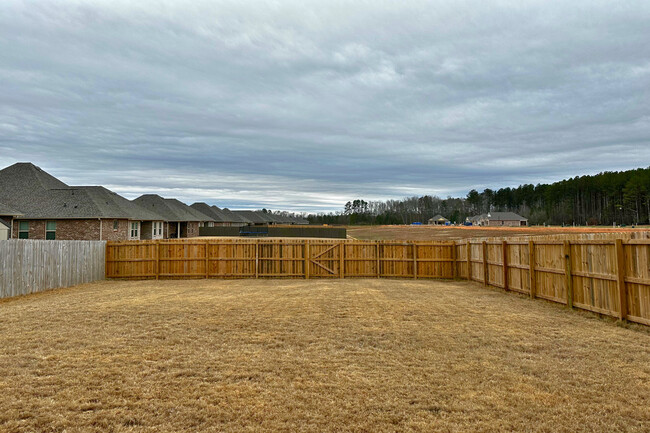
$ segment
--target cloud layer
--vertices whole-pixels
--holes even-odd
[[[471,189],[553,181],[574,175],[650,166],[650,2],[640,2],[405,1],[401,2],[365,1],[249,1],[140,2],[135,1],[2,2],[0,6],[0,167],[19,161],[32,161],[70,184],[102,184],[131,198],[150,191],[189,202],[200,200],[224,206],[314,211],[338,209],[352,198],[385,199],[417,194],[464,195]]]

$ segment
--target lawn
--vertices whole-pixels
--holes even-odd
[[[378,225],[376,226],[347,226],[347,236],[361,240],[411,240],[415,241],[458,240],[483,237],[506,237],[575,234],[610,233],[621,233],[644,232],[639,236],[648,238],[649,226],[640,226],[635,228],[587,227],[542,227],[538,226],[528,227],[506,227],[494,226],[490,227],[470,226],[400,225]]]
[[[267,432],[524,431],[537,432],[650,432],[650,333],[646,327],[619,324],[557,306],[465,282],[368,279],[327,281],[281,280],[105,281],[0,302],[0,432],[99,432],[180,431]]]

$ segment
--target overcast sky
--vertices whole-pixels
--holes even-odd
[[[71,185],[103,185],[130,198],[149,193],[229,207],[318,211],[341,210],[345,201],[357,198],[375,200],[426,194],[465,196],[469,190],[554,181],[577,175],[650,166],[650,1],[359,1],[87,1],[1,1],[0,6],[0,168],[21,161],[31,161]]]

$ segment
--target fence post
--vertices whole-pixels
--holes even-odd
[[[488,275],[489,274],[488,267],[488,262],[487,243],[488,242],[484,241],[482,243],[483,257],[484,283],[485,286],[488,286],[489,282],[487,281],[489,280]]]
[[[564,241],[565,267],[565,273],[567,288],[567,304],[569,308],[573,308],[573,287],[572,274],[571,251],[571,245],[569,240]]]
[[[502,243],[502,249],[503,271],[503,280],[504,288],[507,292],[509,290],[508,273],[508,256],[507,252],[508,246],[507,241],[504,240]]]
[[[451,246],[452,266],[452,279],[455,279],[457,276],[457,258],[456,243],[454,240]]]
[[[535,250],[534,241],[530,240],[529,243],[529,277],[530,297],[534,299],[536,296],[536,287],[535,264]]]
[[[310,277],[309,269],[310,251],[309,240],[305,240],[304,249],[304,269],[305,279],[309,279]]]
[[[472,271],[471,252],[471,242],[468,240],[466,244],[466,251],[467,271],[467,277],[468,281],[472,280],[472,275],[471,269]]]
[[[626,319],[628,313],[627,298],[627,289],[625,281],[626,268],[625,267],[625,254],[622,239],[616,239],[615,244],[617,260],[617,282],[619,298],[620,310],[619,318],[622,320]]]
[[[205,247],[205,278],[208,279],[209,277],[209,240],[206,240]]]
[[[417,263],[417,247],[415,243],[415,242],[412,243],[413,261],[413,265],[414,271],[413,278],[416,279],[417,279],[418,274]]]
[[[345,266],[345,261],[344,257],[345,253],[345,247],[344,242],[341,242],[339,248],[339,268],[340,278],[343,279],[345,275],[344,276]]]

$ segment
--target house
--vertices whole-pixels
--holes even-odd
[[[155,194],[145,194],[133,200],[134,203],[145,209],[160,215],[164,218],[164,226],[158,229],[158,236],[153,239],[162,238],[186,238],[199,236],[199,227],[210,223],[214,224],[215,220],[212,216],[203,213],[175,199],[164,198]]]
[[[428,224],[431,225],[447,225],[450,221],[442,216],[443,215],[438,214],[428,220]]]
[[[142,224],[162,224],[163,218],[159,215],[142,208],[123,197],[101,186],[69,186],[40,168],[30,163],[17,163],[0,171],[0,202],[13,209],[19,210],[21,215],[14,217],[10,237],[25,239],[96,240],[135,240],[149,238],[142,231]]]
[[[529,221],[525,218],[513,212],[490,212],[490,213],[474,216],[468,220],[474,225],[485,226],[505,226],[512,227],[527,226]]]

